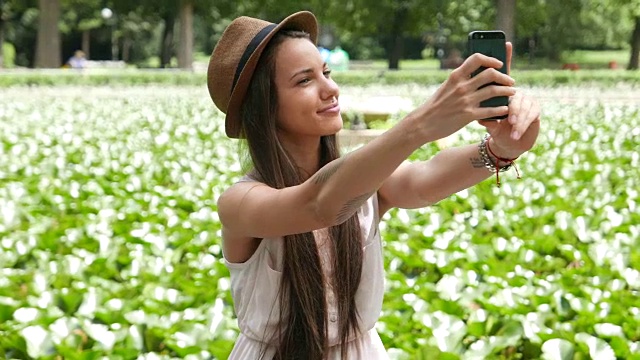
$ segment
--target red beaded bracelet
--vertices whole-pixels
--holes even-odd
[[[506,170],[512,166],[515,168],[517,175],[517,179],[522,179],[517,166],[514,161],[519,158],[517,157],[512,159],[504,158],[498,156],[491,150],[490,145],[490,136],[487,136],[485,141],[487,149],[492,156],[497,159],[495,166],[495,169],[497,186],[500,187],[501,185],[499,177],[499,173],[502,169]],[[498,161],[508,164],[503,167],[499,167]]]

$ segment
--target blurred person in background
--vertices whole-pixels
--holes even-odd
[[[74,69],[84,69],[86,66],[87,61],[85,53],[81,50],[76,50],[73,56],[68,59],[67,64],[70,67]]]

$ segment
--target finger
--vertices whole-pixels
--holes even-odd
[[[506,42],[506,60],[507,70],[507,74],[510,74],[512,57],[513,49],[512,43],[510,42]]]
[[[522,108],[522,104],[524,100],[524,97],[522,96],[517,92],[516,93],[510,100],[509,105],[510,111],[508,120],[511,125],[513,125],[516,123],[519,116]]]
[[[536,102],[532,112],[530,116],[533,118],[533,122],[539,122],[540,120],[541,114],[541,110],[540,106],[538,102]]]
[[[507,114],[509,110],[507,106],[500,106],[496,107],[487,107],[485,108],[479,107],[475,112],[476,115],[475,118],[480,119],[486,119],[494,117],[503,116]],[[499,121],[489,121],[492,122],[499,124]]]
[[[499,60],[479,53],[475,53],[467,58],[460,67],[453,71],[453,72],[464,78],[467,78],[473,74],[477,70],[482,67],[493,68],[500,69],[504,64]]]
[[[539,115],[536,104],[530,100],[523,101],[521,112],[518,116],[518,120],[513,126],[511,138],[515,140],[519,140],[522,135],[527,131],[531,124],[539,118]]]
[[[502,96],[509,97],[513,96],[516,92],[515,88],[509,86],[493,85],[489,85],[471,94],[471,101],[474,103],[480,104],[480,102],[490,99],[490,98]]]
[[[533,123],[540,120],[541,110],[538,102],[534,100],[530,100],[531,105],[527,114],[526,117],[529,120],[527,128]]]
[[[539,130],[540,125],[539,118],[535,117],[530,117],[528,121],[524,122],[520,129],[513,129],[512,131],[511,138],[516,141],[521,140],[522,136],[529,133],[533,133],[535,138]]]
[[[487,84],[496,83],[503,85],[509,86],[513,86],[515,84],[515,80],[509,76],[500,72],[495,69],[486,69],[471,80],[470,85],[473,89],[479,88]]]
[[[519,140],[522,135],[526,130],[530,122],[528,117],[530,108],[530,104],[527,102],[523,102],[513,125],[512,126],[512,130],[510,135],[513,140]]]

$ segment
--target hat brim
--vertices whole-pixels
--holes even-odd
[[[230,98],[225,121],[225,131],[228,137],[233,138],[239,138],[241,126],[240,109],[256,66],[264,49],[275,34],[282,29],[289,29],[300,30],[309,33],[311,41],[316,45],[318,34],[318,24],[316,18],[311,12],[306,11],[302,11],[293,14],[287,17],[275,26],[265,37],[256,48],[249,58],[246,64],[242,70]]]

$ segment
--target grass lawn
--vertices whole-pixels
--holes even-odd
[[[582,69],[608,69],[610,61],[615,61],[619,68],[623,69],[627,66],[630,54],[629,50],[592,51],[588,50],[577,50],[575,51],[568,51],[563,54],[562,58],[559,62],[555,62],[542,58],[537,58],[530,61],[528,57],[524,56],[517,56],[513,61],[513,65],[514,69],[561,69],[564,63],[577,63]],[[428,59],[410,60],[406,59],[400,61],[400,69],[405,70],[418,70],[439,69],[439,61],[436,59]],[[370,61],[354,61],[352,68],[366,70],[386,70],[388,65],[387,60],[381,59]]]

